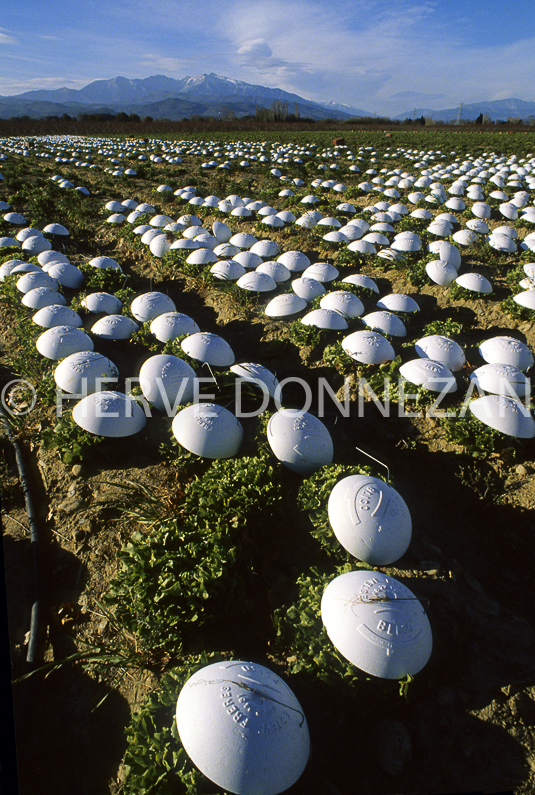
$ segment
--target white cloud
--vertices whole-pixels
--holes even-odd
[[[372,0],[341,0],[329,8],[315,0],[273,0],[268,4],[260,0],[237,0],[219,19],[221,33],[233,43],[234,56],[228,55],[230,65],[241,79],[257,82],[260,75],[265,85],[278,86],[311,99],[341,101],[371,111],[393,115],[409,110],[406,106],[416,101],[438,107],[446,107],[487,98],[493,93],[530,99],[526,94],[531,84],[530,75],[535,65],[535,49],[527,42],[488,48],[477,45],[437,2],[402,0],[388,4]],[[403,96],[403,92],[413,92],[413,96]]]
[[[291,77],[298,74],[303,70],[307,71],[308,65],[303,62],[293,62],[272,56],[274,55],[271,48],[265,39],[260,38],[246,41],[238,48],[239,63],[241,68],[248,68],[254,73],[258,73],[263,76],[267,76],[279,84],[283,81],[291,79]]]
[[[272,50],[264,39],[255,39],[247,41],[238,49],[238,53],[242,58],[244,63],[254,64],[258,59],[270,59],[272,56]]]
[[[4,28],[0,28],[0,44],[11,45],[19,43],[18,39],[10,35],[6,32]]]

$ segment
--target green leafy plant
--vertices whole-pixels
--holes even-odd
[[[90,433],[84,430],[74,422],[71,411],[64,413],[53,428],[44,428],[41,437],[41,444],[45,450],[56,449],[64,464],[68,465],[85,460],[93,447],[102,443],[106,438]]]
[[[415,286],[422,286],[429,283],[429,278],[426,269],[426,263],[422,260],[412,259],[407,263],[406,272],[407,278],[410,283]]]
[[[353,252],[347,246],[341,249],[338,254],[336,260],[336,267],[360,267],[363,263],[364,257],[357,252]]]
[[[485,459],[495,455],[505,455],[514,459],[525,444],[521,439],[503,434],[478,420],[468,411],[465,416],[446,418],[441,420],[446,440],[453,444],[460,445],[464,452],[478,459]]]
[[[156,690],[148,695],[140,710],[134,714],[126,731],[128,746],[124,756],[125,778],[124,795],[202,795],[216,795],[224,792],[207,779],[193,764],[184,750],[176,727],[175,714],[177,698],[186,681],[200,668],[225,659],[225,654],[211,653],[185,659],[181,666],[168,672],[160,682]]]
[[[435,320],[428,323],[424,326],[421,332],[422,337],[434,335],[440,335],[453,338],[462,334],[464,329],[461,322],[449,318],[445,320]]]
[[[365,682],[371,680],[368,676],[354,666],[337,651],[330,641],[321,619],[321,598],[328,584],[336,576],[358,568],[373,570],[369,565],[352,562],[327,570],[323,567],[313,567],[297,579],[297,597],[291,606],[277,609],[274,614],[274,622],[277,634],[277,641],[286,651],[286,656],[289,672],[293,674],[305,673],[335,688],[348,685],[354,693],[361,689]]]
[[[448,289],[451,300],[456,301],[464,300],[467,301],[472,301],[476,299],[488,299],[493,293],[486,293],[476,292],[465,288],[454,281],[449,285]]]
[[[501,302],[500,308],[504,312],[516,319],[524,321],[535,321],[535,310],[521,305],[514,301],[513,297],[510,296]]]
[[[159,342],[150,331],[150,322],[146,322],[141,325],[138,330],[133,333],[130,338],[130,343],[135,344],[142,345],[150,351],[154,351],[158,350],[162,347],[162,343]]]
[[[181,503],[173,513],[152,524],[150,535],[137,529],[119,555],[120,569],[112,584],[109,598],[122,622],[152,648],[162,648],[176,653],[187,640],[187,629],[199,628],[208,621],[216,622],[226,613],[238,614],[250,607],[249,586],[254,577],[255,548],[260,541],[264,522],[278,510],[282,500],[281,477],[266,458],[244,457],[233,460],[216,460],[210,468],[191,482]],[[153,522],[154,504],[145,493],[137,491],[130,496],[133,507],[126,512],[139,520],[144,514]]]
[[[113,268],[100,268],[92,266],[87,263],[82,263],[77,266],[85,276],[85,288],[87,292],[107,292],[115,294],[117,290],[124,287],[128,281],[128,276],[121,271]]]
[[[321,547],[330,557],[334,557],[338,563],[349,563],[356,560],[341,547],[335,536],[329,523],[327,507],[330,494],[338,481],[347,476],[358,474],[372,474],[372,469],[368,466],[331,465],[322,468],[301,482],[297,495],[297,506],[299,510],[306,514],[312,525],[311,535],[320,543]]]
[[[394,360],[378,365],[364,365],[360,364],[357,368],[357,373],[358,377],[364,379],[370,388],[380,400],[386,400],[387,398],[392,402],[397,402],[398,396],[398,388],[399,368],[401,364],[401,357],[397,356]]]
[[[37,394],[39,398],[45,406],[56,406],[58,388],[53,376],[53,372],[48,372],[39,382],[37,388]]]
[[[355,372],[357,364],[346,352],[343,348],[341,342],[337,340],[337,342],[325,346],[322,356],[323,361],[327,366],[334,367],[342,376],[347,376],[354,372]]]
[[[322,330],[315,326],[303,324],[300,320],[296,320],[289,326],[288,337],[292,343],[299,347],[307,346],[314,347],[319,344],[322,336]]]

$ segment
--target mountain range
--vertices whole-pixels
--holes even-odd
[[[461,120],[474,120],[481,114],[494,121],[505,121],[511,117],[525,120],[531,117],[535,117],[535,102],[528,102],[514,98],[502,99],[504,100],[485,101],[457,106],[453,108],[438,110],[434,110],[427,108],[416,108],[406,113],[397,115],[394,119],[402,121],[408,118],[428,117],[435,120],[448,122],[455,121],[460,117]]]
[[[160,119],[178,120],[194,116],[222,118],[237,118],[254,115],[259,108],[271,108],[274,104],[286,109],[288,113],[315,120],[334,119],[346,120],[359,117],[371,117],[376,115],[357,107],[332,101],[314,102],[281,89],[252,84],[211,73],[204,73],[195,77],[189,76],[179,79],[156,75],[141,79],[129,79],[121,76],[106,80],[96,80],[80,89],[61,88],[53,90],[38,89],[11,96],[0,96],[0,118],[27,116],[34,118],[67,114],[71,116],[92,113],[114,114],[121,112]],[[426,117],[437,121],[454,122],[459,118],[473,121],[482,114],[493,121],[506,120],[510,117],[524,119],[535,117],[535,103],[512,98],[502,100],[484,101],[442,110],[416,107],[394,117],[396,121]]]
[[[157,75],[142,79],[129,79],[122,77],[94,81],[80,89],[59,88],[54,90],[39,89],[12,96],[0,96],[0,118],[25,115],[35,118],[41,118],[47,115],[79,115],[83,113],[114,113],[121,112],[177,120],[197,115],[223,118],[254,115],[258,108],[270,108],[274,102],[285,103],[289,114],[298,112],[299,116],[319,120],[329,118],[348,119],[352,117],[374,115],[361,109],[335,103],[321,103],[313,102],[278,88],[270,88],[216,75],[203,73],[195,77],[187,76],[179,80],[161,75]]]

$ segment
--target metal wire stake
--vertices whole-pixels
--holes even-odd
[[[211,368],[208,362],[204,362],[203,364],[207,367],[218,390],[218,391],[222,391],[221,390],[218,383],[214,373]]]
[[[364,450],[356,446],[355,447],[357,450],[369,458],[385,468],[387,472],[387,484],[389,484],[390,478],[390,471],[388,466],[383,462],[379,460]]]

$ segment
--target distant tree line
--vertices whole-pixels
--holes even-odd
[[[505,126],[511,129],[524,129],[535,126],[535,116],[524,119],[510,116],[503,120],[493,121],[488,115],[480,113],[476,119],[459,119],[451,121],[439,121],[423,116],[401,120],[392,120],[387,117],[373,116],[354,117],[347,119],[316,119],[301,116],[296,102],[292,113],[286,101],[274,100],[269,108],[256,106],[254,115],[236,116],[231,106],[227,106],[218,117],[194,115],[179,120],[159,119],[134,113],[82,113],[76,116],[67,114],[47,116],[41,119],[34,119],[27,115],[0,119],[0,136],[24,136],[66,134],[97,135],[139,135],[144,128],[150,134],[194,133],[198,131],[231,131],[273,129],[330,129],[333,125],[354,130],[384,130],[432,128],[493,129]]]

